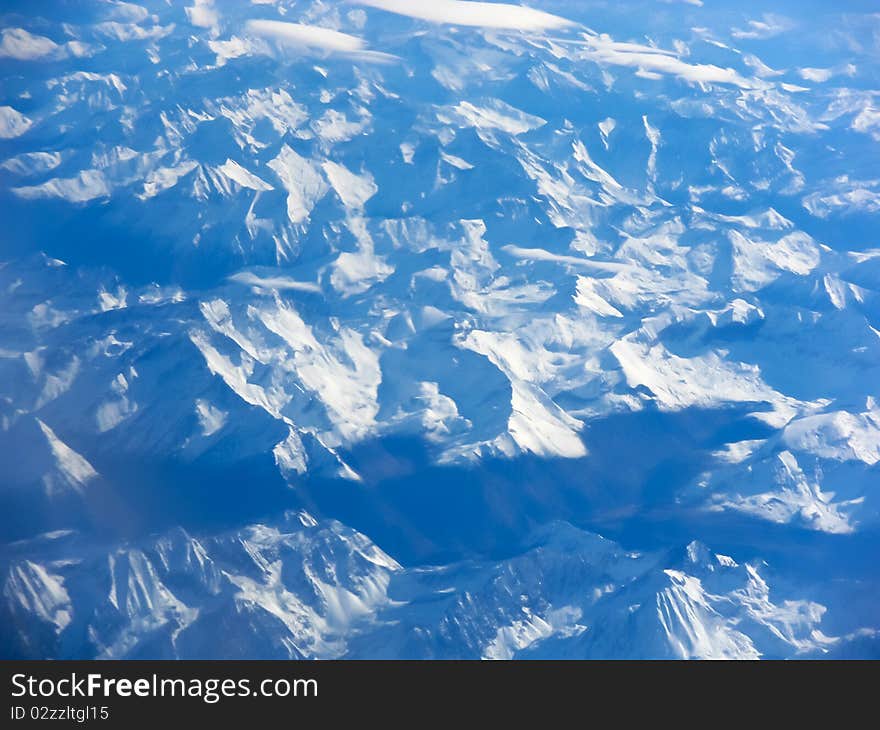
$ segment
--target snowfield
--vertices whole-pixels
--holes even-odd
[[[54,7],[12,2],[0,11],[0,576],[0,654],[5,657],[202,658],[760,658],[880,656],[880,204],[880,16],[861,10],[787,1],[596,5],[556,0],[518,5],[457,0],[77,2]]]

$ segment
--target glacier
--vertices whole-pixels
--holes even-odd
[[[715,659],[880,657],[880,151],[880,18],[867,0],[836,6],[780,0],[651,3],[398,1],[79,0],[43,6],[12,0],[0,12],[0,651],[3,658],[624,658]]]

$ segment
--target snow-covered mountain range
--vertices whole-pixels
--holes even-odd
[[[0,652],[10,657],[683,657],[687,658],[877,656],[880,651],[880,131],[880,17],[869,3],[719,2],[534,2],[531,7],[459,1],[74,0],[5,4],[0,17],[0,551]]]

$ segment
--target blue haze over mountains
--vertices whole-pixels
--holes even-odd
[[[3,3],[0,23],[0,656],[9,658],[877,658],[880,648],[880,17],[873,2],[532,2],[528,8],[497,3],[303,0],[69,1]]]

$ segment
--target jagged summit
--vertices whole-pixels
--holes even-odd
[[[27,655],[199,656],[210,649],[200,632],[230,631],[238,654],[252,656],[809,656],[871,645],[877,618],[865,609],[879,576],[863,564],[880,528],[880,274],[876,15],[821,6],[807,13],[793,3],[623,3],[611,8],[557,0],[523,6],[500,3],[313,2],[206,0],[136,3],[80,0],[48,9],[8,3],[0,16],[0,401],[1,508],[0,539],[9,546],[3,610],[16,628],[3,644]],[[76,535],[48,543],[36,535],[70,530]]]

